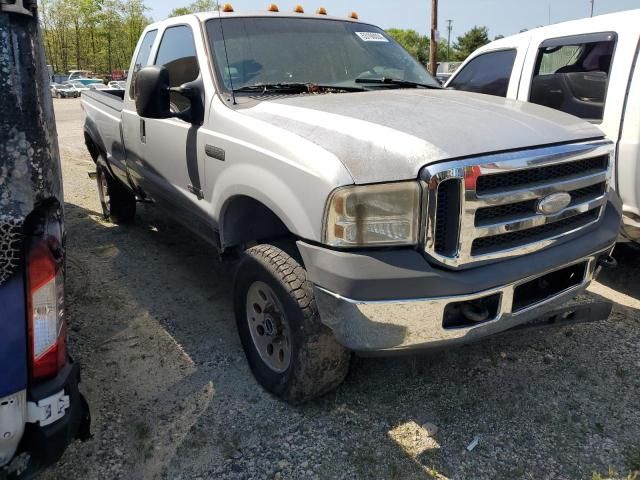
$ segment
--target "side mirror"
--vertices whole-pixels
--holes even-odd
[[[164,67],[155,65],[142,68],[136,75],[136,111],[140,117],[157,119],[178,118],[192,124],[202,125],[204,118],[204,87],[201,75],[195,80],[177,87],[170,87],[170,78],[168,70]],[[190,107],[180,112],[171,111],[170,96],[171,92],[180,94],[189,100]]]
[[[170,118],[174,116],[170,109],[170,91],[169,72],[165,67],[159,66],[147,66],[138,71],[136,78],[136,99],[135,97],[136,110],[139,116],[145,118],[163,119]]]

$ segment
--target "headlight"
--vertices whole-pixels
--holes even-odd
[[[418,240],[421,189],[418,182],[403,182],[399,183],[359,186],[352,186],[341,188],[333,192],[328,202],[325,215],[324,243],[336,247],[387,246],[396,245],[415,245]]]

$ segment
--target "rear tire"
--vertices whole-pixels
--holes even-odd
[[[96,177],[103,218],[110,221],[115,224],[122,224],[131,223],[134,219],[136,211],[136,200],[134,194],[112,177],[105,167],[98,162],[97,172]],[[98,160],[103,159],[100,156]]]
[[[312,285],[307,279],[306,272],[297,260],[279,248],[265,243],[248,249],[239,263],[234,283],[234,303],[236,320],[240,337],[248,362],[257,381],[268,391],[292,404],[300,404],[334,390],[342,383],[348,371],[351,353],[337,342],[331,330],[321,323],[314,297]]]

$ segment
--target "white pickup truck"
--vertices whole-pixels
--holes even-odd
[[[447,83],[447,87],[532,102],[566,112],[587,120],[598,126],[615,145],[614,185],[623,202],[623,237],[640,242],[640,65],[638,58],[640,51],[640,9],[547,26],[495,41],[479,49],[470,56]]]
[[[205,238],[235,268],[234,299],[237,327],[252,371],[264,388],[291,402],[301,402],[336,388],[347,374],[351,352],[370,354],[408,351],[467,343],[538,318],[586,287],[602,265],[608,265],[620,222],[619,204],[609,188],[612,145],[596,127],[575,117],[540,106],[441,88],[426,70],[381,29],[353,18],[328,17],[325,13],[280,12],[236,13],[227,4],[222,11],[173,18],[146,27],[136,50],[126,91],[83,93],[85,143],[97,166],[98,187],[105,217],[122,224],[134,219],[137,200],[151,201],[191,231]]]

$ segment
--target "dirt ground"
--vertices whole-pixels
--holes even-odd
[[[580,302],[608,299],[615,303],[612,315],[605,321],[568,327],[509,333],[475,345],[413,357],[354,360],[350,375],[337,391],[311,404],[294,408],[272,398],[255,383],[245,360],[235,328],[230,293],[230,278],[210,247],[148,205],[141,206],[135,224],[118,228],[101,220],[95,184],[86,174],[93,167],[83,143],[79,100],[54,100],[63,163],[68,243],[67,308],[72,352],[83,365],[83,387],[93,414],[93,440],[73,443],[57,466],[44,473],[43,479],[425,479],[537,479],[631,478],[640,466],[640,252],[620,246],[615,253],[621,267],[605,273]],[[477,437],[477,447],[470,452],[466,447]]]

